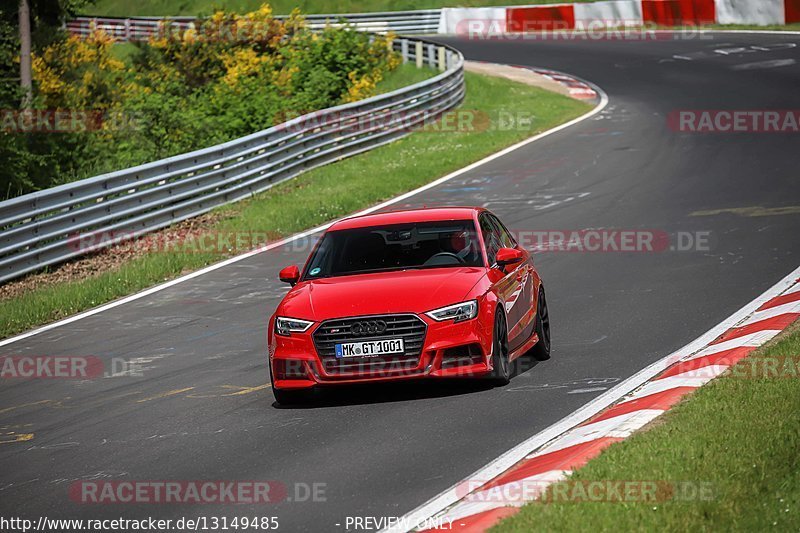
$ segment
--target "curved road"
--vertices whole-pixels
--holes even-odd
[[[666,125],[666,114],[678,109],[800,109],[800,35],[720,34],[691,40],[565,42],[448,40],[472,59],[554,68],[592,81],[607,91],[611,102],[602,113],[413,198],[413,203],[484,204],[517,231],[595,228],[657,229],[669,232],[710,233],[710,249],[653,253],[543,253],[536,258],[547,285],[554,331],[554,358],[520,373],[508,387],[489,389],[467,384],[382,386],[333,395],[308,408],[278,409],[265,383],[265,322],[286,289],[276,279],[280,266],[303,261],[307,252],[287,249],[255,256],[124,305],[1,348],[2,355],[90,355],[139,361],[145,375],[85,381],[5,381],[0,387],[0,442],[33,432],[31,441],[0,444],[0,516],[84,517],[278,516],[284,531],[336,531],[348,516],[400,516],[522,441],[555,422],[625,378],[705,332],[800,264],[800,143],[798,134],[697,134],[672,132]],[[325,483],[323,501],[286,502],[273,506],[233,505],[77,505],[68,499],[68,486],[80,479],[173,480],[278,480],[288,485]]]

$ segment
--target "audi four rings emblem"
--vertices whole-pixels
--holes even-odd
[[[368,320],[370,321],[355,322],[350,329],[352,334],[361,336],[366,335],[371,335],[383,333],[386,329],[387,326],[385,322],[381,320]]]

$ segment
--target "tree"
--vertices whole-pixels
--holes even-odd
[[[26,60],[29,50],[35,53],[55,40],[63,37],[62,28],[66,20],[76,15],[79,10],[91,2],[89,0],[4,0],[0,5],[0,105],[3,109],[18,108],[26,98],[30,84],[29,65]],[[27,20],[29,31],[24,28]],[[27,7],[28,17],[24,15]],[[19,91],[21,85],[25,90]]]
[[[8,130],[0,128],[0,181],[0,199],[36,189],[47,184],[44,180],[49,174],[49,154],[55,141],[46,137]],[[23,47],[20,35],[21,0],[3,0],[0,4],[0,111],[5,113],[22,108],[26,104],[35,103],[35,85],[31,93],[21,87],[31,85],[20,53]],[[29,11],[30,39],[30,51],[35,54],[55,40],[64,38],[63,25],[65,21],[76,14],[78,10],[88,4],[88,0],[24,0]]]
[[[20,83],[23,94],[22,108],[30,108],[32,101],[32,83],[31,60],[31,41],[30,12],[28,4],[28,0],[20,0],[18,13],[19,25],[20,53]]]

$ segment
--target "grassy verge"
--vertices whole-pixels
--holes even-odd
[[[125,63],[126,65],[131,66],[133,57],[136,51],[136,45],[128,42],[116,42],[111,50],[112,57]]]
[[[428,67],[418,68],[412,63],[403,63],[383,80],[377,84],[376,89],[377,93],[381,94],[393,91],[425,80],[439,74],[437,70],[432,69]]]
[[[580,115],[590,109],[587,104],[520,83],[467,73],[467,99],[461,108],[483,114],[493,119],[506,112],[525,111],[535,116],[529,127],[513,129],[496,128],[483,131],[433,132],[417,132],[388,145],[350,159],[316,169],[258,195],[254,199],[227,206],[217,212],[223,218],[208,231],[268,233],[273,236],[290,234],[348,214],[417,187],[486,156],[504,147]],[[66,282],[34,289],[19,296],[0,301],[0,339],[44,323],[96,306],[222,259],[221,254],[180,252],[150,253],[126,263],[122,267],[82,281]]]
[[[612,446],[573,475],[569,481],[632,480],[702,483],[714,497],[709,499],[647,503],[533,503],[492,529],[492,533],[505,533],[543,528],[553,531],[762,531],[800,531],[800,369],[797,365],[800,354],[800,324],[796,324],[776,342],[757,351],[729,373],[701,388],[662,417],[651,428]],[[747,370],[757,363],[764,371],[753,377]],[[781,373],[769,371],[769,361],[775,361]]]
[[[476,7],[559,3],[563,0],[274,0],[266,2],[272,6],[276,14],[288,14],[294,7],[299,7],[303,13],[348,13],[394,11],[437,8],[444,7]],[[99,16],[157,16],[210,14],[214,8],[222,4],[219,0],[141,0],[134,2],[127,0],[98,0],[82,9],[88,14]],[[267,0],[225,0],[224,9],[241,13],[256,9]],[[586,2],[595,0],[574,0],[580,2]]]
[[[780,25],[766,25],[744,24],[717,24],[698,26],[697,29],[708,30],[756,30],[779,31],[800,31],[800,23],[792,23],[794,24]],[[690,30],[694,28],[686,28]]]
[[[695,25],[673,26],[657,25],[647,26],[647,29],[670,30],[681,30],[689,32],[694,31],[732,30],[751,30],[774,31],[800,31],[800,23],[794,23],[783,25],[767,25],[745,24],[717,24]]]

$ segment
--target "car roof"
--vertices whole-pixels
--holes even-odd
[[[480,207],[433,207],[383,212],[347,218],[333,224],[328,231],[334,231],[359,228],[418,222],[430,222],[450,220],[472,220],[476,214],[486,210]]]

